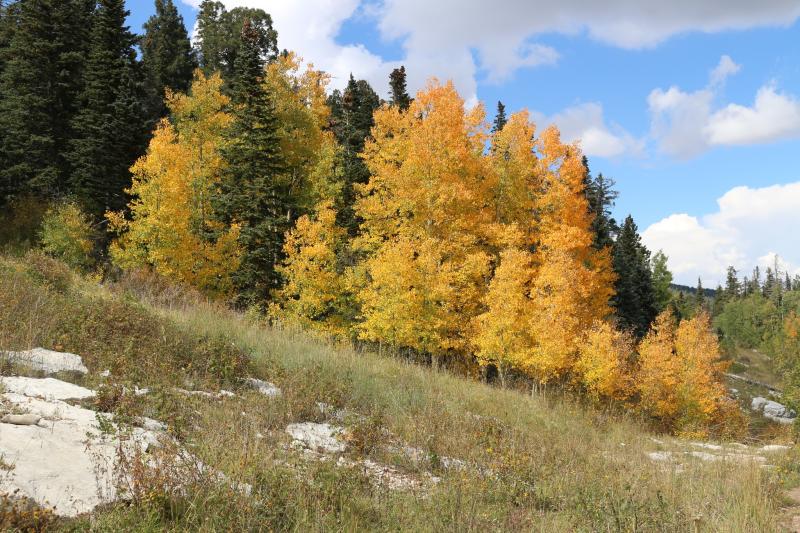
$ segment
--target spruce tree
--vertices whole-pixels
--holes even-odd
[[[593,244],[596,249],[601,249],[613,245],[614,237],[619,230],[617,222],[611,215],[611,210],[614,206],[619,193],[614,189],[615,183],[613,179],[604,177],[602,173],[592,178],[589,166],[588,159],[585,155],[582,160],[585,172],[584,177],[584,193],[588,199],[589,211],[593,218],[592,224]]]
[[[404,66],[399,66],[401,67],[393,69],[390,75],[390,104],[393,106],[397,106],[400,110],[404,111],[408,109],[412,101],[412,99],[407,92],[407,88],[406,71]]]
[[[669,271],[667,263],[668,258],[661,249],[653,257],[651,261],[652,269],[652,279],[656,309],[659,313],[666,309],[672,299],[672,293],[670,289],[673,279],[672,273]]]
[[[17,193],[30,193],[45,196],[56,196],[68,192],[68,178],[70,171],[65,148],[73,134],[72,121],[77,111],[88,37],[87,20],[91,20],[94,2],[90,0],[25,0],[2,8],[2,39],[7,41],[0,55],[4,65],[0,85],[0,203]]]
[[[501,131],[507,122],[507,118],[505,110],[505,105],[501,101],[497,101],[497,110],[491,131],[494,133]]]
[[[142,61],[148,80],[148,88],[153,99],[152,112],[155,118],[163,116],[166,110],[163,102],[166,89],[177,92],[186,92],[192,79],[193,72],[197,65],[189,37],[182,18],[172,0],[155,0],[155,13],[144,25],[145,32],[141,40]]]
[[[697,286],[695,291],[694,306],[695,314],[706,308],[705,290],[703,287],[701,278],[698,277],[698,281]]]
[[[657,308],[650,267],[650,253],[641,242],[637,227],[632,217],[628,216],[624,223],[612,250],[614,269],[617,275],[615,286],[616,293],[612,299],[612,304],[621,328],[630,330],[636,335],[640,337],[644,335],[657,314]]]
[[[279,282],[276,267],[281,257],[284,233],[290,227],[292,210],[289,199],[289,188],[284,178],[284,164],[279,144],[278,127],[274,104],[263,83],[264,63],[258,27],[246,20],[243,25],[232,90],[232,113],[235,121],[228,131],[222,154],[227,164],[221,176],[220,188],[213,202],[217,216],[225,224],[240,224],[239,242],[242,252],[241,265],[233,277],[238,291],[237,305],[264,305]]]
[[[344,186],[340,203],[337,207],[340,225],[346,228],[352,236],[357,232],[358,221],[353,211],[355,196],[354,185],[368,183],[370,173],[360,156],[373,124],[373,113],[380,105],[380,98],[365,80],[357,80],[351,75],[347,86],[343,92],[335,90],[327,100],[331,109],[331,129],[342,149],[342,162]]]
[[[141,71],[134,46],[136,38],[125,24],[127,15],[124,0],[99,0],[93,20],[89,52],[84,78],[85,84],[81,99],[82,108],[74,122],[76,135],[71,144],[70,160],[73,166],[72,183],[74,191],[89,212],[98,217],[108,210],[116,211],[125,207],[128,201],[124,191],[130,184],[130,167],[143,151],[147,138],[147,130]]]
[[[729,266],[726,275],[726,283],[723,292],[723,297],[725,300],[729,300],[737,298],[740,296],[741,288],[738,278],[738,274],[736,270],[733,266]]]
[[[264,61],[269,61],[277,57],[277,32],[273,29],[271,16],[261,9],[240,7],[227,11],[221,1],[203,0],[200,5],[197,21],[197,35],[196,50],[200,65],[207,76],[219,70],[230,91],[234,81],[237,58],[243,45],[241,37],[245,20],[251,28],[247,30],[253,34],[260,58]]]

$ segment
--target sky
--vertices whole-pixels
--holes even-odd
[[[707,288],[723,280],[728,264],[746,274],[756,265],[778,265],[793,275],[800,274],[800,154],[800,0],[608,0],[602,3],[591,0],[338,0],[223,0],[227,7],[260,7],[272,15],[281,49],[291,49],[333,76],[333,87],[343,87],[350,74],[368,80],[381,95],[388,92],[388,73],[401,63],[406,66],[411,94],[424,86],[428,78],[452,79],[469,106],[482,102],[492,117],[499,99],[510,112],[528,108],[539,126],[556,123],[566,141],[579,141],[593,171],[613,178],[620,194],[613,212],[618,221],[632,214],[650,251],[664,250],[677,283],[695,285],[699,276]],[[137,32],[153,10],[153,0],[127,0],[130,27]],[[175,0],[191,32],[200,0]]]

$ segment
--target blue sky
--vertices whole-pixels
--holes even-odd
[[[728,263],[744,271],[780,256],[792,274],[800,270],[800,61],[800,3],[795,0],[762,0],[759,4],[742,0],[659,0],[610,0],[595,8],[579,0],[565,0],[558,3],[521,0],[313,0],[225,0],[226,6],[259,6],[273,15],[281,47],[290,48],[334,75],[334,85],[342,85],[350,71],[369,80],[380,93],[386,92],[388,72],[399,63],[407,66],[411,90],[419,88],[430,75],[452,80],[468,102],[484,101],[490,114],[501,99],[509,110],[530,109],[538,123],[556,123],[567,140],[581,140],[593,170],[615,178],[620,194],[615,213],[619,218],[632,213],[650,249],[664,248],[677,281],[693,284],[700,275],[708,286],[721,279]],[[138,32],[153,9],[151,0],[128,0],[131,27]],[[189,28],[194,24],[196,0],[175,0]]]

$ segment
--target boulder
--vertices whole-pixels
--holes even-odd
[[[754,397],[751,402],[751,409],[757,412],[761,412],[766,418],[782,424],[791,424],[797,416],[795,412],[782,404],[762,397]]]
[[[51,378],[41,379],[4,377],[2,381],[5,391],[0,397],[4,404],[33,417],[45,418],[49,426],[1,424],[0,429],[0,457],[13,468],[0,477],[0,493],[15,493],[31,499],[41,506],[53,508],[55,515],[74,516],[91,511],[95,506],[115,499],[114,467],[119,447],[126,451],[133,451],[137,445],[141,450],[158,441],[158,433],[140,428],[132,428],[129,438],[122,442],[114,435],[103,435],[99,429],[97,412],[66,403],[63,399],[93,396],[93,391]]]
[[[41,416],[36,415],[28,413],[29,414],[8,414],[4,416],[0,420],[0,422],[8,424],[17,425],[36,425],[41,421]]]
[[[49,374],[65,371],[77,372],[81,374],[89,373],[87,367],[84,365],[80,356],[70,353],[58,352],[41,348],[34,348],[34,349],[23,351],[13,351],[5,352],[2,356],[14,363],[18,363]]]
[[[251,387],[255,389],[265,396],[272,397],[276,397],[281,395],[281,390],[275,385],[269,382],[255,378],[247,378],[246,382]]]
[[[338,437],[344,433],[343,428],[325,423],[304,422],[300,423],[295,423],[287,425],[286,432],[293,437],[293,445],[302,448],[306,448],[316,452],[327,453],[339,453],[344,452],[346,447],[344,442]]]

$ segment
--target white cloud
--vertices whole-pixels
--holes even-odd
[[[718,211],[699,217],[683,214],[675,214],[651,225],[642,234],[643,243],[653,251],[661,249],[669,256],[669,264],[677,282],[693,285],[700,276],[706,286],[712,286],[723,281],[726,268],[731,265],[741,272],[749,272],[755,265],[770,266],[776,253],[781,257],[783,266],[792,273],[800,272],[800,234],[797,227],[797,214],[800,210],[800,182],[754,189],[742,186],[730,190],[718,199]]]
[[[557,125],[561,133],[562,139],[569,142],[579,141],[584,153],[589,156],[613,157],[625,154],[632,155],[639,155],[644,148],[643,141],[636,139],[617,124],[607,125],[603,115],[603,108],[599,103],[591,103],[580,104],[568,108],[550,117],[546,117],[540,114],[534,114],[534,118],[543,125],[552,123]]]
[[[793,96],[777,93],[774,87],[766,86],[758,90],[753,107],[730,104],[710,116],[704,132],[710,145],[736,145],[767,142],[780,139],[800,136],[800,103]]]
[[[422,87],[429,76],[453,80],[467,100],[475,100],[478,77],[501,82],[520,68],[551,64],[558,60],[557,50],[535,42],[537,36],[547,33],[576,34],[585,33],[596,40],[616,46],[631,49],[653,46],[676,34],[692,31],[708,32],[792,24],[800,15],[800,4],[795,0],[703,0],[611,0],[604,2],[577,0],[546,2],[539,0],[393,0],[223,0],[228,7],[243,5],[262,8],[274,16],[281,47],[294,50],[319,67],[331,71],[341,87],[351,71],[357,76],[366,78],[379,90],[385,90],[387,73],[397,64],[384,60],[362,47],[337,44],[336,38],[344,22],[357,13],[374,18],[383,38],[400,43],[404,50],[403,62],[409,72],[409,88],[414,91]],[[183,0],[195,5],[198,0]]]
[[[682,158],[693,157],[715,146],[745,145],[776,141],[800,136],[800,102],[790,95],[780,93],[772,86],[764,86],[760,88],[751,107],[732,103],[716,110],[712,107],[728,77],[738,72],[741,67],[725,54],[710,74],[708,87],[692,92],[686,92],[674,86],[667,90],[655,89],[649,94],[648,101],[651,118],[651,134],[665,153]]]
[[[719,63],[711,73],[710,78],[710,82],[712,86],[717,86],[725,82],[728,77],[739,72],[742,66],[737,64],[727,55],[723,55],[721,58]]]

